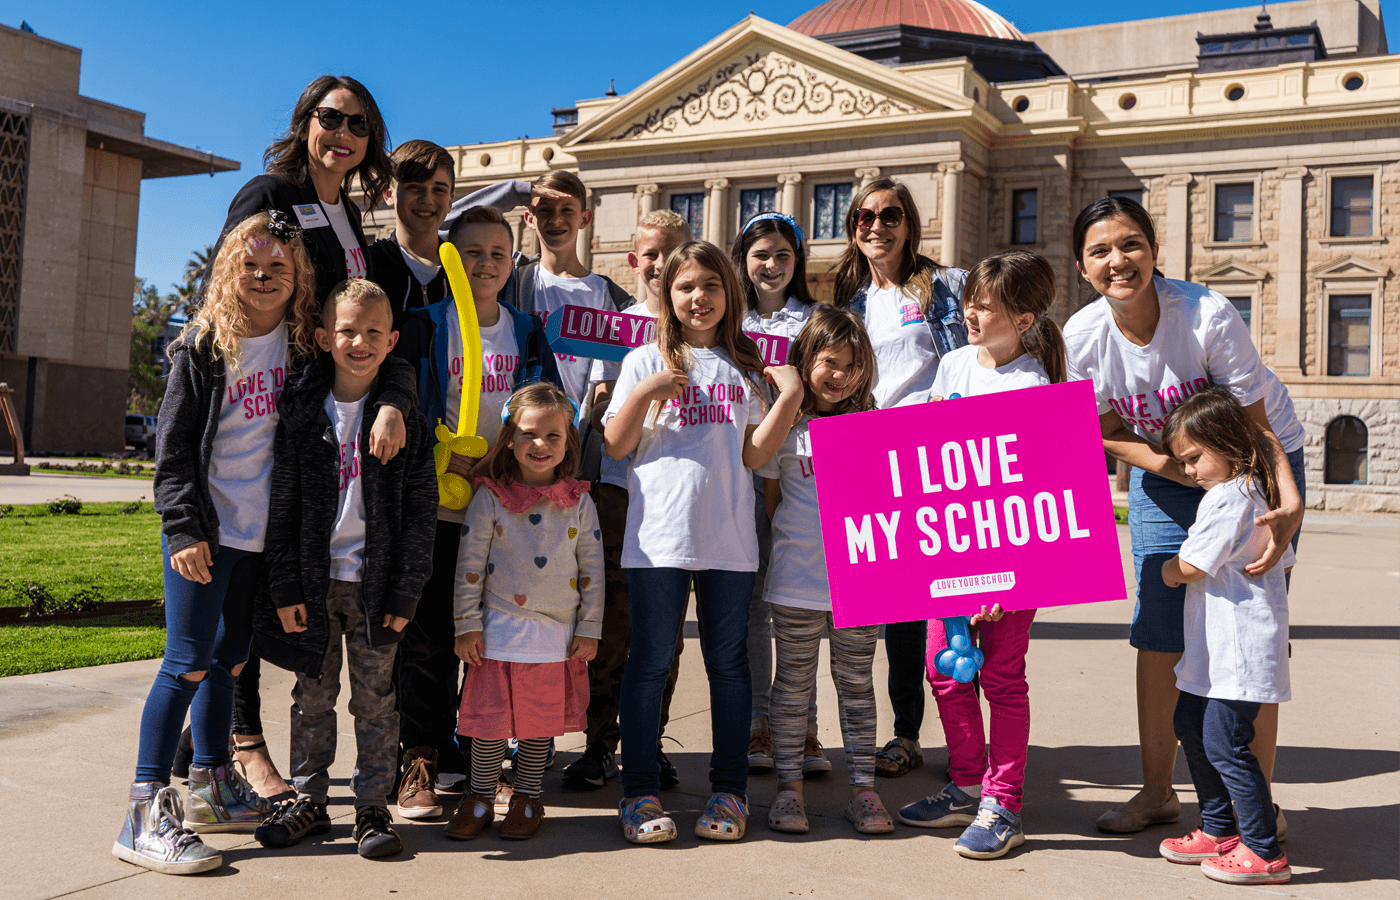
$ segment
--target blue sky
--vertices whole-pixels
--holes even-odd
[[[215,240],[230,200],[245,181],[261,171],[261,154],[273,136],[281,132],[302,86],[323,72],[354,75],[368,86],[385,115],[393,143],[419,137],[447,145],[546,135],[551,129],[550,107],[604,94],[611,78],[619,92],[627,92],[737,22],[750,11],[783,25],[815,5],[817,0],[789,0],[655,4],[618,0],[605,5],[537,2],[443,4],[433,14],[413,19],[412,10],[439,4],[379,3],[300,4],[0,2],[0,23],[16,28],[26,19],[39,35],[83,49],[81,92],[87,96],[146,112],[146,135],[241,161],[241,171],[217,175],[145,180],[142,185],[136,273],[164,290],[178,280],[191,251]],[[1240,0],[1160,0],[1150,8],[1044,0],[1004,0],[987,3],[1025,32],[1243,6]],[[1387,29],[1392,49],[1400,46],[1394,26]]]

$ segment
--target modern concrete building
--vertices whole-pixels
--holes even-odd
[[[140,187],[143,179],[237,170],[238,162],[144,136],[144,113],[79,95],[80,49],[0,25],[0,379],[15,390],[29,452],[122,450]],[[9,452],[9,435],[0,428],[0,452]]]
[[[459,193],[506,178],[531,179],[554,167],[578,171],[590,189],[594,221],[580,242],[594,269],[632,285],[625,258],[638,217],[661,205],[688,216],[697,234],[726,246],[748,215],[771,208],[796,216],[810,238],[808,268],[819,296],[830,296],[831,267],[845,243],[843,215],[855,187],[882,174],[909,184],[923,215],[924,253],[961,267],[1002,248],[1025,247],[1048,257],[1061,277],[1056,315],[1061,322],[1093,296],[1075,271],[1069,227],[1083,205],[1108,193],[1126,192],[1142,201],[1157,220],[1166,275],[1205,283],[1235,300],[1266,362],[1286,381],[1308,432],[1309,503],[1318,508],[1400,510],[1400,65],[1387,48],[1378,0],[1307,0],[1257,7],[1029,34],[972,0],[830,0],[784,27],[750,16],[628,93],[584,100],[555,112],[555,133],[547,137],[454,147]],[[536,246],[515,213],[519,243],[528,253]]]

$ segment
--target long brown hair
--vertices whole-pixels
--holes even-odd
[[[321,101],[332,91],[341,88],[348,90],[358,99],[370,125],[365,157],[349,174],[358,177],[369,207],[379,202],[390,185],[393,174],[393,165],[389,156],[389,137],[381,113],[370,92],[357,80],[349,76],[322,75],[313,80],[303,91],[294,107],[288,129],[271,143],[262,155],[266,173],[281,175],[299,184],[310,180],[310,165],[307,145],[310,121]]]
[[[965,305],[984,299],[999,304],[1011,318],[1030,313],[1034,318],[1033,324],[1018,335],[1023,348],[1040,363],[1052,383],[1061,383],[1067,379],[1066,347],[1060,330],[1048,313],[1055,296],[1055,278],[1053,269],[1045,259],[1029,251],[1009,250],[985,258],[970,270],[962,294]]]
[[[757,345],[742,331],[743,307],[743,293],[738,276],[730,260],[718,246],[704,241],[691,241],[680,246],[668,255],[662,275],[663,289],[661,313],[659,317],[657,336],[658,347],[667,366],[685,371],[689,369],[691,358],[681,325],[670,298],[671,288],[684,264],[694,262],[719,276],[725,296],[725,312],[716,328],[717,343],[742,372],[762,378],[765,365]]]
[[[920,215],[912,194],[906,185],[885,176],[872,181],[857,191],[846,214],[845,225],[848,243],[837,262],[834,294],[836,305],[845,307],[866,282],[871,280],[870,267],[856,240],[856,213],[873,193],[884,191],[894,193],[903,211],[906,240],[898,273],[898,284],[916,298],[925,317],[934,298],[933,280],[945,267],[918,253],[922,234]]]
[[[511,395],[506,406],[507,415],[499,429],[496,441],[486,459],[472,469],[475,474],[485,474],[504,487],[511,487],[520,480],[521,472],[512,445],[518,434],[517,418],[526,408],[542,408],[556,410],[562,413],[566,422],[566,446],[563,460],[555,468],[555,480],[577,477],[581,461],[581,443],[577,430],[572,423],[575,411],[570,399],[561,388],[550,382],[542,381],[524,386]]]
[[[178,344],[197,345],[208,338],[215,358],[222,361],[233,378],[240,377],[238,347],[247,327],[247,319],[239,293],[239,278],[242,268],[246,241],[255,238],[276,240],[286,247],[294,267],[293,290],[287,313],[289,350],[294,359],[309,358],[316,353],[314,334],[321,321],[321,306],[316,299],[315,272],[302,239],[297,237],[283,242],[267,230],[272,218],[266,213],[257,213],[237,224],[224,236],[212,267],[212,273],[204,289],[199,309],[189,319],[177,341],[171,342],[170,351]]]
[[[1247,473],[1265,498],[1270,509],[1277,509],[1281,504],[1279,480],[1272,448],[1259,425],[1250,417],[1233,394],[1224,386],[1211,386],[1187,398],[1170,413],[1162,433],[1162,447],[1175,458],[1172,444],[1175,438],[1183,434],[1204,447],[1218,454],[1230,464],[1232,479]]]
[[[838,352],[843,348],[850,348],[855,376],[850,395],[837,403],[833,415],[874,409],[873,389],[877,371],[877,363],[871,342],[862,320],[853,311],[820,304],[812,313],[789,348],[788,364],[797,369],[805,389],[799,417],[815,413],[817,397],[811,387],[811,372],[819,358],[826,351]]]

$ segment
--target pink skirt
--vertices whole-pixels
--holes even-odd
[[[556,737],[585,730],[590,689],[586,662],[578,659],[549,663],[518,663],[486,659],[481,665],[468,667],[459,714],[458,733],[468,737],[492,739]]]

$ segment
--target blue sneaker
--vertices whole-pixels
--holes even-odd
[[[1019,816],[1001,806],[989,797],[981,800],[975,821],[966,829],[955,845],[956,852],[963,857],[977,859],[993,859],[1003,856],[1013,848],[1022,845],[1025,840]]]
[[[939,828],[971,825],[974,821],[979,802],[950,782],[940,792],[899,809],[898,820],[907,825],[926,828]]]

